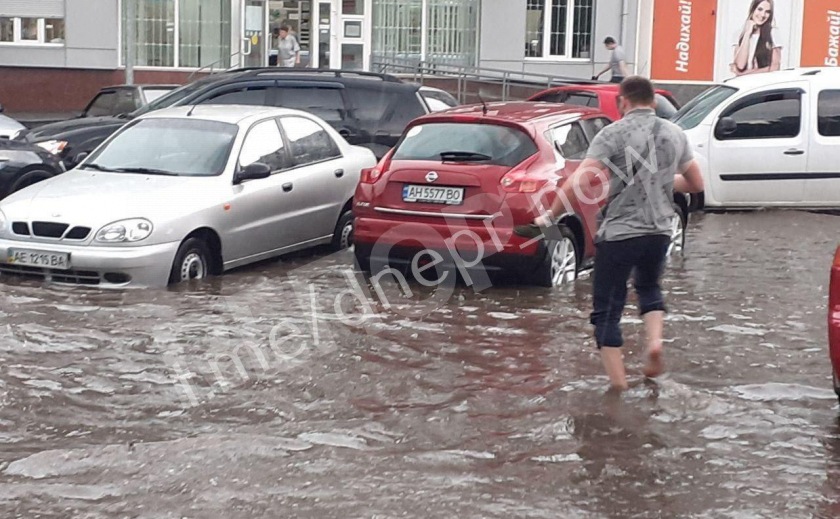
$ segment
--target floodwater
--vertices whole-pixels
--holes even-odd
[[[557,291],[500,284],[429,288],[411,284],[413,295],[401,297],[393,286],[378,292],[346,275],[353,255],[306,255],[243,269],[199,285],[169,290],[103,291],[9,281],[0,294],[0,517],[159,518],[301,517],[306,518],[571,518],[608,517],[771,518],[840,517],[840,411],[831,386],[825,326],[828,267],[840,236],[840,217],[798,212],[695,214],[685,258],[670,263],[664,282],[671,311],[666,325],[668,374],[653,385],[639,376],[641,323],[630,306],[624,324],[632,389],[619,398],[609,394],[588,327],[591,281],[582,277],[573,288]]]

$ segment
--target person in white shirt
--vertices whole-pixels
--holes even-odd
[[[773,0],[753,0],[751,4],[748,17],[741,32],[735,37],[733,62],[730,66],[731,72],[737,76],[780,70],[781,65],[781,41],[778,31],[774,26],[774,7]]]

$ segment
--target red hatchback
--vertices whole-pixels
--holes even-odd
[[[830,356],[833,368],[833,378],[834,388],[840,401],[840,246],[836,251],[830,277],[829,300],[828,327]]]
[[[556,188],[579,166],[593,137],[611,121],[601,112],[590,108],[543,103],[514,102],[467,106],[424,116],[410,123],[398,144],[373,169],[363,170],[354,200],[355,227],[354,244],[358,266],[363,270],[378,270],[387,266],[411,266],[413,274],[440,264],[457,267],[462,273],[474,269],[514,271],[529,282],[543,286],[558,286],[574,281],[580,268],[594,257],[593,237],[601,204],[598,191],[585,194],[592,202],[569,207],[556,230],[552,229],[543,240],[529,225],[557,197]],[[682,248],[685,222],[684,199],[680,197],[682,218],[675,219],[675,246]]]
[[[528,101],[539,101],[584,106],[599,109],[612,119],[617,120],[621,118],[618,107],[619,85],[614,83],[603,84],[569,85],[548,89],[533,95]],[[669,119],[679,110],[679,104],[668,90],[656,89],[655,94],[657,102],[656,112],[658,116]]]

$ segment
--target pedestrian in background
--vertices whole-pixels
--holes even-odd
[[[596,250],[593,278],[593,310],[589,319],[595,330],[595,340],[612,387],[620,390],[627,389],[627,384],[622,352],[623,340],[620,322],[626,302],[628,281],[634,271],[634,283],[645,328],[647,363],[643,371],[648,378],[662,374],[662,336],[666,306],[660,287],[660,280],[671,238],[673,217],[678,217],[674,208],[673,192],[696,193],[704,189],[702,177],[685,134],[677,125],[656,116],[654,88],[650,80],[634,75],[621,82],[619,105],[622,119],[604,128],[593,140],[584,160],[573,175],[564,183],[560,194],[547,214],[537,218],[534,223],[541,228],[553,227],[557,216],[565,212],[564,203],[573,208],[579,193],[591,193],[601,187],[606,199],[595,240]]]
[[[278,66],[288,68],[292,68],[300,64],[300,46],[295,37],[289,34],[289,26],[280,26],[279,37],[277,41],[278,53]]]
[[[626,63],[626,55],[624,49],[616,41],[613,37],[609,36],[604,40],[605,47],[612,52],[609,63],[602,71],[592,77],[593,80],[597,80],[602,75],[608,71],[611,71],[611,82],[616,83],[621,83],[623,79],[629,75],[628,69]]]

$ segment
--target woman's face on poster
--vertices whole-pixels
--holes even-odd
[[[771,15],[772,11],[772,7],[771,2],[765,0],[757,5],[751,16],[752,21],[758,26],[760,26],[767,22]]]

